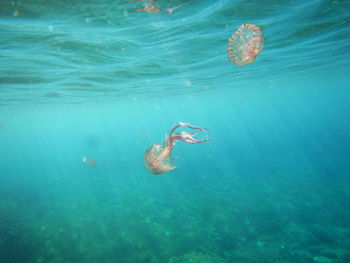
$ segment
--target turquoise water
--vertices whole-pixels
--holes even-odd
[[[0,262],[67,262],[228,263],[310,263],[350,263],[350,90],[350,2],[318,0],[250,1],[158,1],[154,4],[162,9],[184,5],[172,14],[135,12],[145,3],[122,1],[6,1],[2,0],[0,6]],[[196,145],[177,142],[172,153],[176,166],[174,170],[161,175],[150,174],[142,164],[143,153],[152,145],[164,142],[166,133],[177,120],[210,129],[208,136],[216,140]],[[226,51],[228,39],[242,23],[254,23],[263,29],[265,40],[264,48],[253,64],[237,66],[228,61]],[[83,162],[83,156],[96,161],[96,168]]]

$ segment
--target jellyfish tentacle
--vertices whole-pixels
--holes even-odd
[[[203,131],[208,133],[208,130],[204,128],[195,126],[189,123],[187,123],[177,122],[173,127],[171,130],[169,139],[167,141],[167,145],[173,145],[175,141],[179,140],[189,144],[197,144],[207,142],[214,139],[206,138],[202,138],[198,139],[194,138],[194,136]],[[187,132],[183,131],[178,133],[173,134],[173,132],[179,127],[185,127],[196,130],[192,133]]]
[[[180,5],[175,7],[169,8],[168,8],[165,10],[168,14],[172,14],[174,11],[183,7],[183,5]]]
[[[170,130],[167,135],[168,137],[172,137],[171,136],[177,128],[182,127],[184,127],[197,130],[200,131],[205,131],[206,129],[204,128],[195,126],[189,123],[177,122],[176,122]]]
[[[186,127],[192,129],[206,130],[204,128],[195,126],[189,123],[177,122],[177,124],[181,127]]]
[[[181,132],[173,135],[173,137],[174,141],[179,140],[189,144],[197,144],[207,142],[214,139],[208,138],[201,138],[197,139],[193,137],[200,132],[202,132],[198,130],[198,131],[191,133],[185,132]]]

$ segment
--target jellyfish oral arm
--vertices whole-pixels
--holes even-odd
[[[170,136],[172,135],[177,128],[182,127],[186,127],[192,129],[201,131],[205,131],[206,129],[199,127],[197,127],[189,123],[177,122],[176,122],[170,130],[169,135]]]
[[[214,139],[211,138],[207,138],[197,139],[193,137],[202,131],[206,132],[208,131],[204,128],[194,126],[189,123],[177,122],[171,129],[164,144],[164,148],[169,147],[173,147],[174,142],[178,140],[190,144],[197,144],[207,142]],[[192,133],[186,132],[174,133],[175,130],[180,127],[185,127],[196,130],[196,131]]]
[[[189,144],[197,144],[207,142],[210,140],[214,140],[211,138],[197,139],[193,138],[194,136],[200,132],[201,131],[197,131],[193,133],[183,132],[181,132],[173,135],[173,139],[174,141],[179,140]]]

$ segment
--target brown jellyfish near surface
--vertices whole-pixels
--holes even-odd
[[[181,5],[174,7],[163,9],[159,6],[156,6],[155,4],[156,0],[153,0],[148,3],[144,4],[144,8],[142,9],[137,9],[136,12],[152,13],[156,13],[164,11],[168,13],[168,14],[172,14],[175,11],[183,7],[183,5]],[[134,3],[135,1],[139,2],[143,2],[146,0],[138,0],[140,1],[134,0],[132,0],[128,2],[130,3]]]
[[[143,163],[146,168],[150,173],[155,174],[162,174],[169,171],[174,169],[175,165],[174,160],[171,154],[175,141],[182,141],[189,144],[197,144],[207,142],[214,139],[210,138],[206,138],[196,139],[193,137],[200,132],[207,132],[207,130],[203,128],[194,126],[189,123],[176,122],[166,136],[166,139],[163,146],[155,144],[148,148],[144,154],[143,159]],[[174,133],[177,128],[183,127],[195,130],[193,133],[185,132]]]
[[[144,8],[142,9],[137,9],[136,12],[155,13],[160,12],[163,10],[158,7],[154,5],[155,1],[156,0],[154,0],[149,3],[144,4]]]
[[[228,59],[232,62],[237,65],[245,65],[251,63],[253,63],[256,58],[263,48],[264,42],[264,38],[262,30],[257,26],[253,24],[249,24],[245,23],[240,26],[237,30],[228,40],[228,48],[227,46]]]

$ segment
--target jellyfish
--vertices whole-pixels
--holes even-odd
[[[155,144],[148,148],[144,154],[143,159],[143,163],[146,168],[150,173],[155,174],[162,174],[171,170],[175,168],[174,160],[171,154],[176,141],[182,141],[189,144],[197,144],[207,142],[214,139],[210,138],[205,138],[195,139],[194,136],[201,132],[207,132],[206,128],[197,127],[190,124],[191,123],[176,122],[170,130],[166,137],[163,147],[159,144]],[[184,127],[195,130],[193,133],[185,132],[174,133],[177,128]]]
[[[136,12],[155,13],[160,12],[163,10],[159,8],[154,5],[155,1],[156,0],[154,0],[149,3],[144,4],[144,8],[142,9],[137,9]]]
[[[91,167],[93,168],[96,167],[97,163],[97,162],[98,161],[94,160],[89,161],[87,158],[88,157],[83,156],[83,162],[87,164]]]
[[[145,7],[142,9],[137,9],[136,12],[154,13],[165,11],[166,12],[169,14],[171,14],[175,11],[183,7],[183,5],[178,6],[165,9],[161,9],[160,7],[155,6],[155,4],[156,0],[152,0],[152,1],[143,5]],[[129,3],[133,3],[135,1],[129,1]],[[145,0],[141,0],[138,2],[142,2]]]
[[[233,35],[229,38],[227,51],[228,53],[228,59],[232,62],[237,65],[245,65],[251,63],[253,63],[256,58],[263,48],[264,42],[264,38],[262,30],[257,26],[253,24],[248,24],[246,23],[241,25]]]

